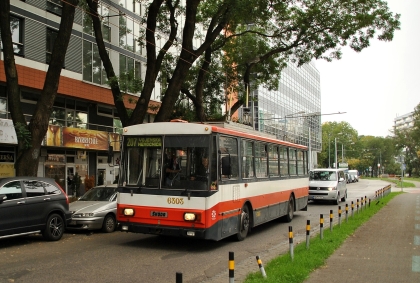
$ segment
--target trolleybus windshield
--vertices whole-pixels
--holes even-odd
[[[203,190],[215,189],[212,185],[216,179],[216,160],[215,155],[210,153],[210,135],[199,136],[195,135],[193,136],[131,136],[125,138],[122,154],[123,171],[122,181],[127,186],[138,186],[152,188]]]

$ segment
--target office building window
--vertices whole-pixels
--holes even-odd
[[[141,47],[138,43],[138,39],[140,35],[140,24],[127,16],[121,15],[119,18],[119,46],[134,53],[141,54]]]
[[[46,62],[48,65],[51,61],[51,58],[54,46],[55,41],[58,35],[58,31],[47,28],[46,51]]]
[[[6,119],[8,118],[7,107],[7,100],[6,87],[0,86],[0,118]]]
[[[10,23],[12,39],[13,44],[14,54],[22,56],[24,55],[23,36],[22,29],[23,31],[23,20],[19,18],[12,16],[10,16]]]
[[[57,15],[61,16],[62,14],[62,1],[60,0],[47,0],[47,11],[48,11]]]
[[[91,82],[98,84],[107,84],[107,76],[100,57],[99,52],[97,45],[91,42],[84,40],[83,43],[83,80]]]
[[[120,86],[122,90],[132,93],[136,93],[140,91],[141,83],[142,85],[141,76],[141,64],[140,62],[126,56],[120,54],[120,67],[119,72],[120,82]]]
[[[102,35],[104,40],[110,42],[111,40],[111,30],[109,22],[109,10],[108,6],[100,5],[98,7],[98,14],[102,17],[100,17],[102,24]],[[90,14],[86,13],[84,13],[83,22],[83,32],[90,35],[94,36],[94,32],[92,20]]]

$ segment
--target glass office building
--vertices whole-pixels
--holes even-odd
[[[248,104],[248,109],[244,108],[240,109],[239,114],[240,120],[245,121],[255,129],[264,132],[275,135],[277,138],[311,147],[312,153],[312,164],[317,164],[316,153],[321,151],[321,102],[320,75],[313,62],[299,67],[292,64],[282,71],[279,87],[277,90],[271,90],[261,87],[250,91],[250,98]]]

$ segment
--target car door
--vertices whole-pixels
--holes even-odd
[[[51,197],[46,195],[44,187],[49,185],[51,185],[45,182],[37,180],[22,180],[23,186],[26,196],[26,211],[27,217],[31,230],[42,230],[46,222],[46,218],[48,214],[49,204]]]
[[[0,201],[0,236],[4,236],[9,235],[27,232],[26,207],[25,199],[24,199],[21,186],[21,182],[17,180],[11,180],[13,181],[7,182],[0,187],[0,195],[2,196],[2,201]],[[7,198],[3,200],[4,195]]]

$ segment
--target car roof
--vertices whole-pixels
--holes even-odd
[[[313,169],[309,171],[315,171],[313,172],[320,171],[333,171],[335,172],[340,171],[344,171],[347,169],[337,168],[339,169],[335,168],[316,168],[318,169]]]
[[[5,180],[26,180],[30,179],[31,180],[46,181],[50,182],[54,182],[56,181],[52,178],[42,177],[24,176],[17,176],[15,177],[2,177],[1,176],[0,181]]]

